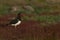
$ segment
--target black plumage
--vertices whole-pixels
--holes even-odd
[[[21,12],[19,12],[16,17],[16,18],[10,21],[7,25],[15,25],[15,26],[20,24],[21,22]]]
[[[18,22],[19,21],[21,21],[19,19],[15,19],[9,22],[11,23],[8,24],[14,24]]]

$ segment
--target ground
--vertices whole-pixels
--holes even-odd
[[[43,22],[29,20],[28,21],[24,21],[24,19],[21,24],[18,26],[17,26],[16,30],[14,27],[10,26],[6,26],[5,24],[9,22],[6,22],[10,20],[8,20],[10,16],[11,17],[14,17],[12,15],[8,16],[6,15],[2,17],[0,17],[0,40],[60,40],[60,23],[52,24],[44,26],[40,24]]]

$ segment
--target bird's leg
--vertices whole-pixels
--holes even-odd
[[[15,30],[17,26],[15,24]]]

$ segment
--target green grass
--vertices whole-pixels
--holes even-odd
[[[60,15],[56,16],[50,15],[51,16],[46,15],[42,16],[44,15],[40,16],[36,15],[37,16],[27,17],[29,16],[24,16],[23,19],[26,20],[33,20],[38,21],[51,23],[60,22]]]
[[[54,4],[53,6],[52,4],[48,4],[48,3],[47,4],[45,0],[34,0],[32,2],[28,0],[25,1],[27,4],[30,4],[35,9],[35,12],[37,15],[34,17],[29,18],[28,16],[26,16],[24,17],[25,20],[28,20],[31,19],[31,20],[36,20],[36,21],[45,21],[45,22],[57,22],[60,21],[60,18],[59,19],[60,15],[59,16],[57,15],[57,16],[52,16],[51,14],[50,16],[46,15],[45,16],[38,16],[38,14],[42,13],[42,12],[51,12],[51,11],[53,12],[57,10],[60,10],[60,7]],[[10,13],[8,12],[8,9],[11,5],[14,5],[15,2],[16,4],[22,4],[22,2],[20,0],[14,0],[12,1],[12,0],[9,0],[9,1],[6,0],[6,1],[3,2],[3,1],[1,1],[2,3],[0,3],[0,14],[7,14],[7,13]],[[25,12],[29,14],[29,13],[35,14],[30,11],[25,10],[23,8],[20,8],[20,10],[19,11],[22,11]],[[23,5],[20,5],[20,6],[18,5],[17,6],[19,6],[19,7]],[[38,4],[41,4],[41,5],[38,5]],[[36,3],[36,5],[34,3]],[[21,2],[21,3],[20,3]],[[31,3],[31,4],[30,4]],[[42,4],[41,4],[42,3]],[[38,6],[37,6],[38,5]],[[43,5],[43,6],[42,5]],[[42,7],[41,6],[42,6]]]
[[[6,5],[0,5],[0,14],[6,14],[8,12],[8,8],[10,8]]]
[[[45,0],[34,0],[31,3],[30,0],[25,0],[26,4],[30,4],[35,10],[36,13],[40,13],[46,11],[46,12],[50,12],[52,10],[52,11],[59,10],[60,9],[60,7],[54,4],[53,6],[52,4],[48,4]],[[2,3],[0,3],[0,14],[2,14],[3,13],[4,14],[4,13],[7,13],[8,10],[8,7],[10,7],[11,5],[15,5],[16,4],[18,6],[19,4],[22,4],[22,2],[20,0],[9,0],[8,2],[7,0],[3,0],[3,1],[1,1]],[[38,5],[38,4],[41,4],[41,5]],[[39,7],[39,6],[42,6],[42,7]],[[29,14],[31,11],[29,11]],[[36,5],[34,3],[36,3]],[[5,1],[3,2],[3,1]],[[38,6],[37,5],[38,5]],[[42,5],[43,5],[43,6]],[[51,5],[51,6],[50,6]],[[28,11],[27,11],[28,12]]]

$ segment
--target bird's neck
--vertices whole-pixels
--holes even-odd
[[[19,16],[16,17],[18,18],[16,19],[21,20],[21,17]]]
[[[21,21],[21,18],[19,18],[17,19]]]

